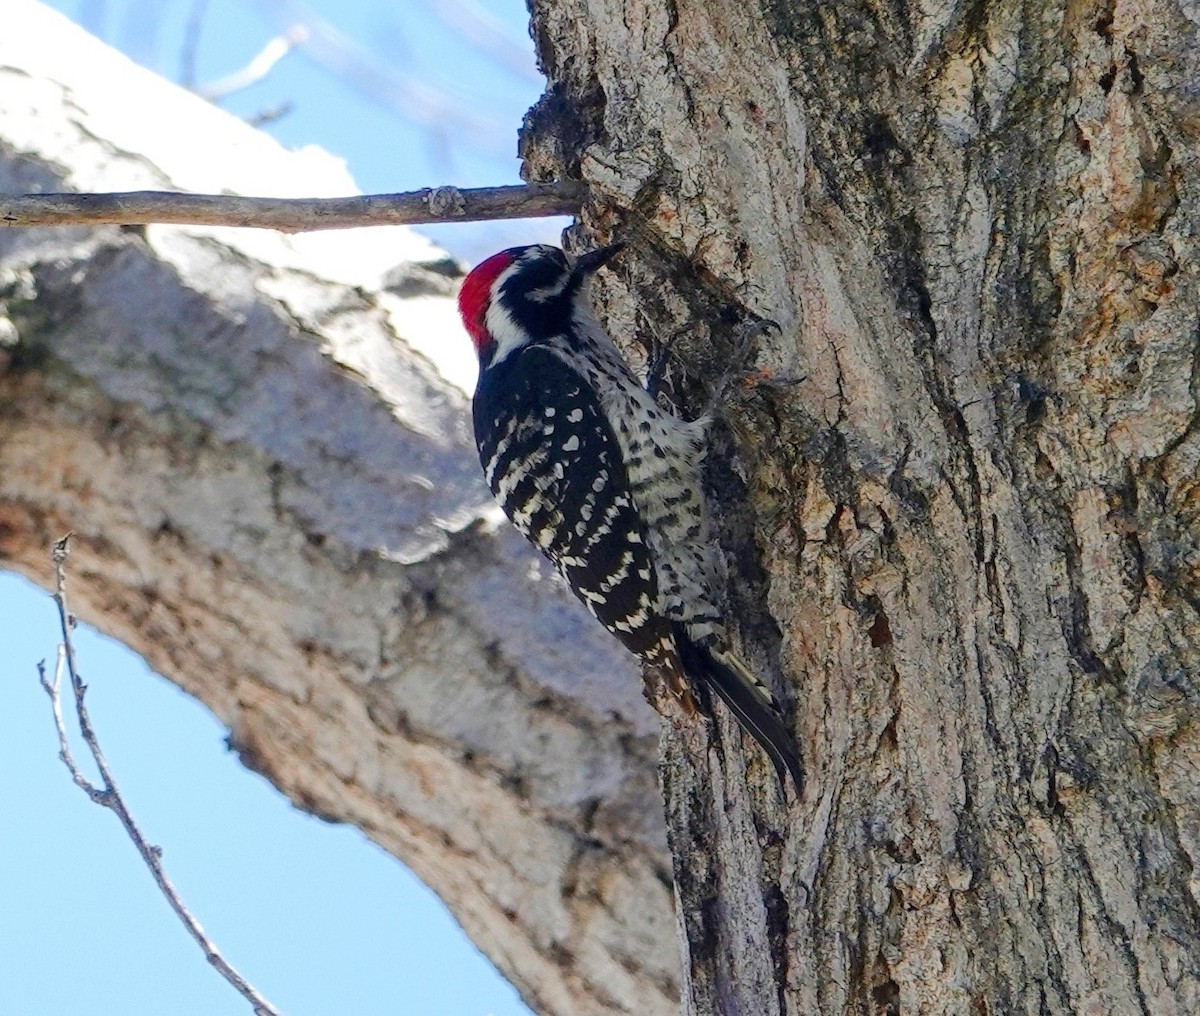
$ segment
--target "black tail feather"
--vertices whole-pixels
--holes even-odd
[[[774,704],[764,698],[767,693],[755,689],[753,675],[738,673],[744,667],[730,654],[719,653],[691,641],[683,631],[679,629],[676,639],[684,669],[692,679],[713,690],[733,713],[740,726],[756,740],[770,759],[776,771],[781,789],[785,788],[786,774],[790,773],[798,796],[801,790],[803,775],[799,754],[795,741]]]

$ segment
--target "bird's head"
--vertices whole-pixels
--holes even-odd
[[[534,245],[510,248],[491,256],[473,269],[463,282],[458,299],[459,310],[465,327],[472,339],[482,367],[498,362],[524,345],[562,333],[568,328],[585,280],[620,250],[622,244],[614,244],[580,255],[570,263],[561,249],[547,245]]]

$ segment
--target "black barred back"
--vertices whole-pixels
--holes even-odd
[[[631,496],[629,481],[618,443],[588,383],[546,347],[527,346],[482,372],[473,405],[476,441],[487,482],[512,523],[551,560],[589,611],[639,657],[656,659],[673,648],[671,630],[659,610],[657,580],[642,520]]]

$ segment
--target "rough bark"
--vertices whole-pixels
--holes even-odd
[[[599,295],[614,334],[673,343],[673,387],[689,413],[716,402],[711,492],[730,566],[729,610],[746,651],[790,702],[809,777],[799,802],[783,801],[765,762],[728,722],[665,738],[663,768],[690,1013],[1192,1013],[1200,1010],[1198,590],[1197,272],[1198,12],[1186,3],[856,3],[534,0],[535,36],[552,85],[524,135],[531,177],[582,177],[594,187],[585,225],[631,246]],[[309,808],[358,822],[446,894],[468,928],[545,1012],[667,1012],[675,979],[648,760],[651,726],[620,663],[583,676],[548,634],[593,638],[524,579],[530,558],[474,519],[485,500],[470,479],[458,397],[388,343],[387,297],[328,281],[228,238],[153,229],[7,241],[9,310],[22,341],[0,386],[2,555],[27,572],[62,527],[85,534],[89,613],[211,704],[252,761]],[[9,128],[26,94],[64,94],[5,71],[7,179],[94,186],[54,144],[37,152]],[[63,107],[83,164],[120,167],[107,186],[214,186],[147,167],[98,125]],[[772,381],[716,383],[729,366],[772,372]],[[447,668],[438,659],[455,640],[465,648]],[[437,281],[410,268],[417,290]]]
[[[465,397],[416,349],[456,343],[471,357],[451,302],[457,266],[429,243],[400,228],[291,240],[262,233],[154,227],[0,232],[0,563],[47,585],[50,541],[73,529],[72,605],[83,618],[134,648],[228,724],[232,747],[300,806],[331,820],[352,822],[406,863],[444,898],[470,935],[541,1013],[666,1013],[675,1010],[679,979],[669,871],[655,771],[656,727],[633,667],[496,516],[469,439]],[[11,0],[0,39],[0,190],[163,188],[305,195],[346,194],[354,187],[336,161],[314,152],[288,153],[257,132],[138,69],[35,4]]]
[[[1200,1011],[1200,732],[1197,685],[1200,590],[1197,388],[1200,89],[1200,13],[1192,3],[808,3],[779,0],[533,0],[535,35],[552,88],[525,125],[525,162],[533,179],[578,174],[594,185],[588,227],[632,241],[622,279],[608,282],[603,311],[616,334],[673,342],[680,392],[694,413],[717,392],[717,459],[711,482],[731,566],[730,601],[747,649],[792,704],[809,777],[801,800],[785,811],[762,762],[725,721],[707,745],[668,744],[666,802],[685,949],[685,998],[689,1013],[1189,1014]],[[713,379],[729,363],[775,376],[718,390]]]

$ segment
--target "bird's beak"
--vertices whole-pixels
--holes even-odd
[[[624,248],[625,243],[617,242],[579,255],[574,261],[574,272],[578,274],[591,275]]]

